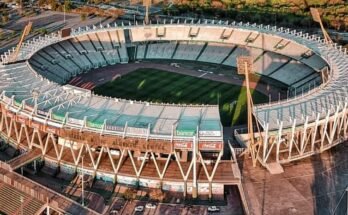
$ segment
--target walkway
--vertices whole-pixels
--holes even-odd
[[[30,150],[30,151],[20,155],[19,156],[12,159],[7,162],[8,166],[9,165],[12,170],[15,170],[30,163],[35,160],[41,157],[41,150],[36,148],[32,150]]]

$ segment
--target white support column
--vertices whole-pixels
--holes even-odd
[[[61,147],[58,158],[57,161],[58,159],[58,163],[59,163],[62,157],[65,145],[65,140],[63,144]],[[58,145],[59,145],[59,144],[58,143]]]
[[[13,122],[14,120],[13,124],[15,133],[16,139],[17,144],[20,144],[19,136],[17,124],[16,123],[14,119]]]
[[[155,165],[156,169],[157,172],[159,177],[160,177],[160,182],[161,186],[160,184],[161,190],[162,188],[163,178],[169,164],[171,158],[171,154],[170,156],[169,154],[164,167],[161,172],[160,170],[155,157],[153,152],[150,152],[151,156],[152,159]]]
[[[124,149],[121,150],[121,155],[118,163],[116,169],[116,173],[114,174],[117,174],[120,168],[123,161],[123,159],[126,154],[126,150]]]
[[[103,155],[104,151],[104,146],[102,146],[100,150],[99,154],[97,158],[97,161],[95,162],[94,171],[94,178],[95,176],[100,163],[102,155]]]
[[[315,145],[316,137],[319,125],[320,115],[319,113],[318,113],[316,118],[314,130],[313,134],[312,139],[311,151],[314,152],[315,150]]]
[[[266,154],[265,163],[266,163],[270,155],[275,144],[277,144],[277,140],[273,140],[272,138],[272,143],[269,148],[267,153]]]
[[[339,114],[340,106],[339,104],[336,108],[336,111],[334,117],[334,123],[332,129],[330,129],[330,144],[333,144],[334,137],[337,131],[337,129],[336,131],[338,123],[339,117],[338,119]]]
[[[5,114],[2,112],[0,124],[0,129],[2,132],[4,125],[4,120]]]
[[[126,121],[123,134],[123,138],[125,138],[127,134],[128,122],[129,121]]]
[[[237,157],[235,151],[235,150],[232,146],[229,140],[228,141],[228,145],[230,149],[232,156],[231,154],[231,159],[233,162],[237,162]]]
[[[83,143],[80,148],[79,153],[76,160],[75,166],[77,167],[78,164],[82,156],[84,148],[85,148],[85,146]],[[86,152],[86,149],[85,150]]]
[[[280,145],[282,142],[282,135],[283,121],[281,121],[278,132],[278,138],[276,152],[276,160],[278,164],[279,162],[279,157],[280,149]]]
[[[330,110],[328,110],[327,113],[325,120],[324,126],[322,130],[321,139],[321,145],[320,150],[323,150],[324,148],[324,141],[326,136],[326,139],[328,135],[327,134],[327,127],[329,120],[330,114]]]
[[[123,158],[126,152],[126,150],[124,149],[121,150],[121,154],[117,163],[117,166],[115,166],[115,162],[111,155],[109,147],[107,147],[107,153],[108,153],[111,164],[114,171],[115,177],[115,184],[117,181],[117,175],[123,161]]]
[[[57,141],[56,141],[53,139],[52,138],[52,143],[56,154],[56,158],[58,158],[60,153],[59,152],[57,145]]]
[[[191,171],[193,164],[193,159],[191,159],[191,162],[189,167],[186,173],[185,174],[180,163],[180,158],[176,153],[176,151],[174,151],[175,160],[176,160],[181,174],[184,181],[184,198],[186,198],[187,190],[187,182],[188,176]]]
[[[305,150],[305,142],[307,137],[308,123],[309,118],[310,117],[306,116],[304,125],[301,138],[300,147],[300,155],[304,155],[303,154]]]
[[[28,145],[29,147],[30,141],[30,136],[28,131],[28,127],[25,125],[23,125],[24,130],[26,138],[27,138]]]
[[[44,147],[43,144],[40,132],[38,129],[34,129],[34,130],[32,134],[31,142],[29,147],[31,150],[33,145],[34,146],[41,149],[42,151]],[[35,137],[36,134],[39,141],[39,145],[36,144],[38,143],[34,143]]]
[[[269,131],[269,124],[267,123],[265,127],[265,132],[263,144],[263,157],[262,162],[265,163],[266,163],[266,156],[269,143],[269,137],[268,139]]]
[[[9,124],[8,135],[10,138],[12,131],[13,127],[13,123],[14,119],[11,117]]]
[[[85,145],[88,153],[90,157],[90,159],[92,163],[93,167],[95,167],[95,161],[93,157],[93,155],[91,151],[91,149],[89,145],[90,144],[87,144]]]
[[[146,140],[147,142],[151,133],[151,123],[149,123],[148,126],[146,138]]]
[[[51,133],[47,133],[46,141],[45,142],[44,149],[42,151],[42,155],[45,156],[46,154],[49,141],[50,138],[53,138]]]
[[[343,128],[342,127],[343,131],[343,135],[346,140],[348,137],[347,131],[348,127],[348,115],[347,111],[348,112],[346,108],[346,112],[343,117],[343,126],[342,124]]]
[[[148,151],[145,152],[144,159],[143,159],[140,167],[138,168],[140,169],[137,168],[135,164],[134,159],[129,149],[128,151],[127,149],[129,157],[131,161],[131,163],[136,174],[137,180],[138,181],[139,181],[140,175],[142,171],[144,165],[147,157],[148,155]]]
[[[343,109],[340,113],[340,122],[338,130],[338,135],[342,136],[341,132],[342,133],[343,131],[344,135],[343,133],[343,138],[345,138],[345,134],[344,131],[345,131],[344,127],[345,121],[347,110],[347,104],[345,101],[343,108]]]
[[[203,168],[209,183],[209,199],[213,198],[212,197],[212,182],[218,165],[219,165],[221,158],[223,154],[223,151],[221,150],[217,159],[215,163],[211,174],[210,175],[208,171],[202,155],[201,152],[198,152],[199,156],[200,156],[201,164]],[[229,144],[230,147],[231,149],[232,154],[234,150],[230,143]]]
[[[193,168],[193,172],[192,189],[192,196],[194,199],[197,198],[198,193],[197,182],[197,144],[198,146],[196,136],[193,136],[193,145],[192,152]]]
[[[74,142],[70,141],[70,147],[69,147],[73,158],[75,165],[77,163],[76,158],[76,157],[73,147],[73,143]]]
[[[6,133],[8,137],[10,136],[9,129],[8,120],[6,115],[4,118],[5,127],[6,129]]]
[[[291,160],[292,155],[292,151],[293,147],[295,134],[296,130],[296,117],[293,121],[291,132],[291,136],[289,144],[289,153],[288,160]]]
[[[116,169],[115,164],[110,151],[109,147],[106,147],[108,156],[110,160],[110,162],[112,166],[114,173],[116,173]]]

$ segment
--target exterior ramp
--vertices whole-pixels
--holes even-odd
[[[280,174],[284,172],[284,170],[282,166],[281,165],[281,164],[274,162],[272,163],[266,164],[265,166],[268,171],[272,174]]]
[[[36,148],[32,150],[20,155],[17,157],[13,158],[13,159],[8,161],[7,163],[9,166],[10,170],[15,170],[25,165],[30,163],[35,160],[41,157],[42,155],[40,150]]]

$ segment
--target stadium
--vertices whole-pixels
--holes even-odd
[[[36,38],[24,43],[15,62],[11,61],[12,49],[1,56],[1,111],[0,132],[3,139],[20,151],[20,155],[1,165],[8,170],[13,171],[31,163],[42,168],[52,169],[58,174],[72,175],[82,172],[92,179],[179,192],[196,198],[202,195],[214,196],[223,195],[225,186],[231,185],[239,187],[243,203],[243,189],[236,156],[246,149],[255,156],[255,162],[263,166],[273,173],[282,172],[282,164],[305,158],[333,147],[347,139],[347,53],[334,43],[327,44],[322,38],[283,28],[245,23],[208,21],[195,23],[186,20],[182,22],[171,20],[155,24],[93,26],[75,29],[65,29],[58,33]],[[245,129],[234,129],[234,135],[240,146],[236,147],[224,140],[224,126],[222,122],[232,115],[222,114],[218,103],[212,104],[193,99],[179,104],[173,104],[173,100],[160,99],[146,100],[151,93],[164,93],[164,85],[171,85],[171,81],[149,90],[138,98],[132,91],[123,93],[122,99],[101,94],[107,88],[98,86],[94,93],[88,86],[76,84],[80,76],[89,75],[94,85],[98,85],[94,71],[116,65],[124,66],[132,64],[136,66],[139,61],[170,62],[176,65],[191,62],[224,66],[235,70],[238,56],[250,55],[253,60],[253,71],[256,75],[287,88],[275,101],[268,101],[267,96],[255,87],[255,94],[266,97],[259,102],[265,102],[254,106],[252,112],[260,129],[253,136],[253,142]],[[117,72],[102,81],[120,83],[131,74],[117,76]],[[194,87],[198,80],[186,80],[194,90],[206,90],[207,82]],[[130,79],[119,91],[132,85]],[[170,75],[163,74],[160,79],[170,78]],[[155,84],[155,72],[145,77],[152,76]],[[222,79],[224,75],[212,74]],[[177,93],[178,89],[172,86],[172,90]],[[133,81],[138,88],[140,83]],[[135,76],[145,75],[138,72]],[[228,90],[228,85],[221,90]]]

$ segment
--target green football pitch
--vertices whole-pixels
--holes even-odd
[[[170,103],[183,104],[209,104],[214,105],[219,104],[221,121],[224,126],[236,125],[246,123],[246,88],[238,86],[180,74],[153,69],[139,69],[117,79],[94,88],[94,92],[99,95],[142,101]],[[256,91],[252,91],[254,103],[260,103],[267,102],[268,97]]]

